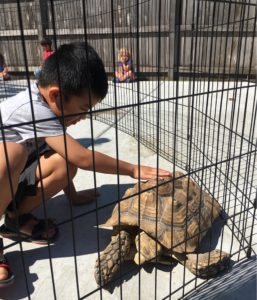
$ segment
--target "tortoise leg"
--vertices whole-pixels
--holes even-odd
[[[98,285],[104,285],[112,280],[115,274],[119,269],[120,264],[125,260],[127,256],[129,256],[131,240],[129,232],[124,231],[120,231],[120,234],[114,235],[110,243],[100,255],[100,263],[97,258],[95,266],[95,279]],[[122,251],[119,254],[119,248]]]
[[[139,264],[143,264],[145,261],[149,261],[151,260],[159,255],[162,249],[161,245],[154,240],[154,239],[149,236],[143,231],[135,237],[135,243],[137,251],[134,258],[134,262],[139,265]],[[139,238],[140,240],[140,252],[139,249]],[[157,253],[156,250],[156,246],[157,248]]]
[[[220,272],[229,267],[230,258],[229,254],[216,249],[212,251],[211,251],[209,256],[209,252],[204,253],[202,254],[198,254],[198,262],[197,259],[197,254],[187,254],[186,266],[192,273],[201,278],[206,279],[212,277],[216,275]]]

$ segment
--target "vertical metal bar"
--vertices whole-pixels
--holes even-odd
[[[46,35],[46,31],[48,28],[49,24],[48,24],[47,5],[47,1],[43,0],[36,0],[34,1],[36,8],[37,25],[38,35],[38,41],[42,40],[45,36]]]
[[[137,135],[138,139],[137,146],[138,162],[137,160],[138,166],[138,193],[139,191],[138,200],[138,231],[139,237],[138,242],[139,262],[139,266],[140,266],[141,262],[140,254],[141,248],[140,230],[141,210],[140,212],[141,188],[140,182],[141,174],[140,167],[141,163],[141,159],[140,155],[141,149],[140,145],[141,137],[141,127],[140,123],[141,119],[140,93],[140,83],[141,82],[137,81],[137,101],[136,105],[137,109]],[[137,73],[139,76],[140,72],[140,39],[139,30],[140,24],[139,22],[140,4],[139,0],[136,0],[136,53],[136,57]],[[142,291],[141,288],[141,271],[140,267],[138,269],[139,270],[138,277],[138,299],[140,300]]]
[[[158,27],[157,56],[157,101],[158,99],[157,106],[157,118],[156,137],[157,145],[156,149],[157,159],[156,163],[157,171],[156,201],[156,214],[155,221],[156,219],[155,228],[155,235],[156,233],[155,239],[156,243],[155,244],[155,252],[157,255],[157,243],[158,221],[158,211],[159,199],[158,201],[159,193],[159,181],[158,177],[159,162],[160,140],[161,139],[160,132],[160,105],[161,105],[159,101],[160,97],[160,65],[161,43],[160,35],[161,23],[161,1],[159,0],[159,4],[157,9],[158,15]],[[155,270],[155,299],[157,299],[157,292],[158,288],[157,283],[157,267]],[[156,255],[156,259],[157,261],[157,257]]]
[[[35,143],[37,155],[40,179],[42,197],[43,201],[43,207],[45,219],[46,219],[46,211],[45,202],[44,189],[42,179],[42,174],[39,156],[39,149],[37,140],[37,136],[35,122],[35,118],[33,106],[32,101],[32,96],[30,84],[29,72],[27,55],[25,43],[25,39],[23,25],[20,0],[17,0],[18,17],[21,36],[23,54],[26,73],[26,77],[28,85],[28,88],[31,106],[32,116],[33,126],[35,138]],[[56,292],[54,280],[53,267],[52,262],[51,251],[49,245],[49,241],[47,249],[48,249],[50,267],[53,289],[54,298],[56,299]],[[20,227],[16,218],[16,225],[18,229]],[[45,221],[46,227],[48,230],[48,225]]]
[[[120,188],[119,167],[119,156],[118,135],[118,126],[117,119],[118,121],[117,112],[118,107],[117,102],[117,96],[116,85],[114,85],[115,107],[114,106],[115,120],[115,145],[116,149],[117,169],[117,193],[118,205],[119,225],[119,260],[121,263],[121,247],[120,228]],[[114,5],[113,0],[111,0],[111,16],[112,36],[112,49],[113,69],[115,73],[115,34],[114,13]],[[121,265],[119,270],[120,280],[120,296],[121,300],[123,298],[122,283],[122,267]]]
[[[174,72],[173,77],[175,81],[179,80],[179,76],[180,58],[180,46],[181,42],[180,31],[181,19],[182,9],[182,3],[180,0],[176,0],[175,9],[175,28],[174,47]]]
[[[96,230],[97,240],[97,256],[99,263],[99,269],[100,269],[100,247],[99,236],[100,238],[99,231],[99,223],[98,208],[99,210],[98,198],[96,197],[97,189],[96,177],[95,164],[95,150],[94,137],[93,118],[92,103],[91,105],[92,100],[92,96],[90,90],[89,92],[90,112],[90,123],[91,141],[92,153],[93,153],[92,157],[93,163],[93,177],[95,196],[96,200],[95,201]],[[85,1],[87,0],[82,0],[82,10],[83,18],[82,16],[83,21],[84,35],[85,47],[88,43],[87,24],[87,16],[86,5]],[[102,299],[103,298],[102,293],[102,286],[100,286],[100,299]],[[87,53],[87,61],[88,59],[88,50]],[[99,270],[99,274],[101,274],[100,270]],[[101,277],[100,279],[100,284],[101,282]],[[78,290],[78,294],[79,296],[79,292]]]

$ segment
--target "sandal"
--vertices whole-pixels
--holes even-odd
[[[38,219],[31,214],[25,214],[18,217],[18,221],[19,227],[21,227],[31,220],[36,220],[38,223],[33,227],[31,235],[21,232],[16,226],[16,219],[9,218],[8,214],[5,214],[5,220],[4,224],[0,228],[0,235],[6,238],[11,239],[15,241],[25,241],[43,245],[45,244],[52,243],[56,240],[59,233],[57,226],[51,219],[47,219],[47,226],[45,220],[41,219]],[[43,237],[43,233],[48,229],[52,229],[53,228],[55,229],[55,233],[52,237],[48,238]]]
[[[1,253],[0,254],[0,267],[2,268],[6,268],[8,272],[8,277],[6,279],[0,280],[0,288],[2,288],[6,287],[10,285],[15,281],[15,277],[12,273],[6,257]],[[3,247],[3,241],[4,240],[0,239],[0,251],[2,251]]]

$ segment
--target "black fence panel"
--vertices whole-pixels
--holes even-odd
[[[0,1],[0,66],[8,67],[8,76],[4,79],[0,69],[0,164],[0,212],[3,216],[0,230],[4,243],[3,250],[16,277],[15,284],[0,290],[1,299],[199,299],[244,296],[247,277],[249,299],[255,296],[254,285],[256,252],[257,162],[256,38],[257,10],[256,1],[166,0],[64,0]],[[108,79],[108,93],[99,103],[101,91],[92,87],[101,85],[100,81],[90,83],[89,88],[65,94],[62,59],[57,59],[57,81],[45,84],[41,77],[46,63],[40,41],[44,38],[51,39],[53,54],[65,44],[80,42],[91,45],[102,59]],[[33,172],[36,195],[29,194],[28,181],[22,192],[27,194],[20,197],[17,192],[23,169],[27,167],[27,151],[17,157],[29,144],[34,145]],[[135,77],[128,82],[117,82],[116,72],[121,65],[118,51],[125,47],[130,54]],[[42,226],[48,232],[58,232],[58,240],[52,241],[44,237],[33,239],[28,232],[36,221],[18,218],[30,212],[43,221]],[[169,171],[172,176],[146,181],[143,164]],[[54,112],[51,118],[36,114],[35,97]],[[40,124],[47,131],[48,124],[55,124],[58,131],[50,135],[63,138],[54,144],[48,136],[42,135]],[[22,129],[31,131],[31,137],[20,143]],[[83,108],[67,104],[71,99],[85,102]],[[23,101],[28,98],[28,112],[23,112],[18,100]],[[78,207],[75,202],[86,202],[85,189],[89,189],[89,203]],[[89,68],[81,75],[79,65],[77,73],[88,81]],[[20,117],[10,124],[13,115],[7,115],[9,109]],[[45,140],[52,152],[41,152]],[[67,78],[78,88],[76,80],[67,71]],[[52,228],[48,218],[53,218],[57,227]],[[99,158],[99,152],[114,158]],[[86,164],[86,148],[91,151]],[[45,161],[50,161],[47,170]],[[64,150],[59,151],[61,142]],[[53,77],[49,72],[47,80]],[[71,68],[76,68],[67,61]],[[12,209],[7,204],[11,201]]]

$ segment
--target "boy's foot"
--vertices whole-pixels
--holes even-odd
[[[14,240],[21,240],[35,243],[40,244],[45,244],[54,242],[57,238],[59,232],[57,227],[52,220],[48,219],[46,224],[45,220],[40,220],[36,218],[31,214],[22,215],[18,217],[19,229],[17,229],[16,224],[16,219],[10,217],[7,213],[5,216],[5,223],[0,228],[0,233],[3,237],[8,238]]]
[[[15,278],[10,269],[8,262],[6,258],[3,254],[3,242],[1,238],[0,240],[0,288],[9,286],[10,285],[14,282]]]
[[[71,198],[72,205],[78,206],[81,205],[88,204],[96,200],[100,195],[95,189],[87,189],[89,190],[85,190],[77,192],[76,191],[76,195],[73,195],[72,200]]]

